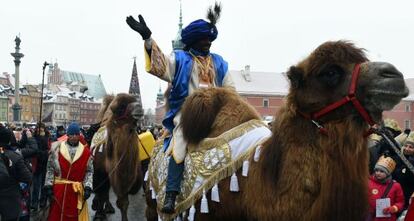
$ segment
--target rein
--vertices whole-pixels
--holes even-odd
[[[110,172],[109,172],[107,177],[106,177],[104,181],[103,181],[98,185],[96,186],[98,187],[94,187],[94,191],[99,188],[106,182],[110,179],[109,178],[115,171],[119,165],[121,161],[122,161],[126,154],[127,150],[125,150],[118,161],[117,162],[115,166],[115,167],[112,168]],[[108,142],[104,142],[105,144]],[[103,145],[102,143],[101,145]]]
[[[125,150],[118,161],[117,162],[116,164],[108,174],[108,175],[105,179],[105,180],[100,183],[100,184],[96,186],[98,187],[94,187],[94,191],[95,190],[101,187],[105,182],[109,180],[109,178],[115,171],[120,164],[124,157],[125,157],[127,150],[126,148]],[[105,142],[100,145],[102,145],[107,143],[106,140]],[[140,141],[138,136],[137,136],[139,141]],[[139,149],[138,150],[139,152]]]
[[[309,113],[297,112],[303,117],[311,121],[318,129],[320,133],[327,135],[327,130],[318,121],[320,118],[344,105],[351,102],[353,106],[370,126],[370,129],[363,136],[367,136],[372,133],[372,127],[375,123],[370,116],[356,96],[356,90],[357,82],[360,72],[360,65],[358,62],[353,69],[351,81],[347,95],[341,99],[326,106],[320,110],[313,113]]]

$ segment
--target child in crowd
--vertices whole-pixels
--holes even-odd
[[[369,216],[368,220],[375,221],[397,221],[397,214],[403,210],[404,206],[404,197],[402,189],[399,183],[393,180],[391,174],[395,168],[396,164],[392,158],[382,156],[375,165],[374,172],[369,179]],[[381,205],[381,201],[389,201],[389,204],[387,203]]]

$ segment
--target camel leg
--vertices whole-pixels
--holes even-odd
[[[114,214],[115,212],[115,210],[111,203],[109,199],[109,196],[105,203],[104,210],[105,213],[108,214]]]
[[[105,203],[105,202],[109,202],[109,198],[110,182],[109,184],[108,176],[105,170],[103,170],[102,166],[96,162],[95,162],[94,166],[95,168],[93,176],[93,184],[94,188],[95,196],[93,200],[92,209],[97,211],[96,212],[94,218],[94,220],[103,220],[106,218],[106,214],[104,209]]]
[[[117,202],[117,206],[120,210],[121,211],[122,221],[128,221],[127,212],[128,207],[129,205],[128,194],[122,196],[118,196]]]
[[[106,215],[104,211],[105,198],[109,198],[109,195],[101,192],[102,193],[96,193],[94,198],[93,201],[94,210],[96,210],[95,215],[93,220],[96,221],[106,220]]]
[[[144,186],[147,187],[144,189],[145,191],[146,208],[145,213],[147,221],[158,221],[157,205],[156,200],[152,199],[151,194],[151,192],[146,184],[146,182],[144,182]]]

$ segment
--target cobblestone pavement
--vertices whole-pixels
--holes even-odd
[[[128,219],[131,221],[145,221],[145,209],[146,205],[145,200],[143,196],[143,192],[142,190],[135,195],[130,195],[129,198],[130,204],[129,202],[128,215]],[[110,200],[115,209],[115,214],[110,214],[107,216],[107,220],[110,221],[117,221],[121,220],[121,216],[120,211],[116,206],[116,197],[115,195],[111,190],[110,195]],[[93,216],[95,212],[91,208],[92,200],[94,196],[92,195],[88,201],[89,210],[90,216],[90,220],[92,221],[93,220]],[[35,213],[34,215],[33,213],[31,221],[37,221],[38,219]]]

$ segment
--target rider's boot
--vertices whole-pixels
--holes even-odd
[[[170,214],[174,213],[175,206],[175,202],[177,193],[176,191],[168,191],[170,192],[166,192],[163,208],[162,207],[161,212],[168,214]]]

